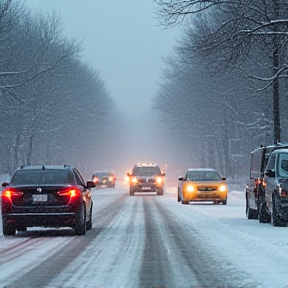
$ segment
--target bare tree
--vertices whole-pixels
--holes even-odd
[[[287,29],[288,23],[288,4],[287,0],[258,0],[252,1],[246,0],[228,1],[181,0],[177,1],[169,0],[154,0],[159,6],[157,15],[160,17],[161,24],[169,27],[181,23],[187,17],[201,13],[202,17],[201,22],[202,36],[198,38],[198,49],[205,55],[213,55],[214,59],[221,59],[227,66],[231,65],[239,67],[251,77],[260,81],[264,84],[258,87],[258,91],[273,86],[274,143],[281,139],[280,110],[279,106],[280,90],[279,85],[282,78],[287,77],[287,53],[288,33]],[[269,72],[264,76],[256,75],[245,69],[245,65],[243,65],[255,46],[259,47],[260,42],[263,46],[263,53],[270,53],[270,59],[271,59]],[[192,24],[197,27],[198,20]]]

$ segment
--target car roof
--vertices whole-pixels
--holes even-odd
[[[158,167],[158,165],[157,164],[152,162],[150,163],[145,162],[143,163],[139,163],[134,166],[135,167]]]
[[[26,166],[21,166],[16,170],[65,170],[73,168],[72,166],[68,165],[39,165],[31,166],[33,165],[30,165]]]
[[[277,149],[272,152],[273,154],[278,153],[284,153],[282,152],[287,153],[288,153],[288,148],[279,148],[281,149]]]
[[[188,171],[217,171],[215,169],[211,168],[189,168]]]

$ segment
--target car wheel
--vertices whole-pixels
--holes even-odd
[[[285,227],[286,225],[284,221],[277,215],[277,211],[275,197],[272,197],[271,214],[271,224],[276,227]]]
[[[90,218],[86,223],[86,231],[88,231],[92,229],[92,207],[91,205],[90,214]]]
[[[182,204],[189,204],[189,201],[186,201],[182,200]]]
[[[132,188],[130,187],[129,193],[130,191],[130,196],[133,196],[134,194],[134,192]]]
[[[250,208],[249,205],[247,197],[246,200],[246,217],[249,219],[257,219],[258,217],[258,211]]]
[[[16,227],[16,230],[20,232],[26,232],[27,231],[27,227],[25,226],[20,226]]]
[[[84,203],[82,203],[76,216],[76,223],[75,230],[75,234],[81,236],[86,234],[86,216]]]
[[[259,204],[258,217],[258,219],[260,223],[267,223],[271,222],[271,216],[270,216],[265,202],[261,204]]]
[[[163,195],[164,193],[164,189],[161,187],[162,188],[158,188],[157,191],[157,195]]]
[[[177,202],[180,202],[181,200],[180,193],[179,195],[179,191],[178,189],[177,198]]]
[[[16,231],[16,229],[13,225],[9,225],[3,222],[3,234],[4,236],[8,236],[15,235]]]
[[[227,197],[226,199],[222,201],[222,204],[225,205],[227,204]]]

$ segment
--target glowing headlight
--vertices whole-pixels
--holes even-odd
[[[137,182],[137,178],[135,177],[134,176],[131,180],[131,182],[136,184]]]
[[[194,186],[190,185],[188,186],[187,186],[186,190],[190,192],[193,192],[195,190]]]
[[[156,180],[157,184],[161,184],[163,181],[162,177],[157,177]]]
[[[226,190],[226,186],[225,185],[221,185],[219,188],[220,193],[221,192],[225,192]]]
[[[129,182],[130,181],[130,177],[129,176],[125,176],[124,178],[125,182]]]

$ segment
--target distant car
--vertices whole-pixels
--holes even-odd
[[[116,177],[114,173],[115,172],[109,171],[95,171],[92,176],[92,180],[95,184],[96,187],[103,186],[110,188],[115,187]]]
[[[199,168],[197,169],[188,169],[185,176],[178,179],[178,202],[182,202],[182,204],[188,204],[193,201],[212,201],[216,204],[222,203],[226,206],[227,200],[228,189],[226,183],[226,178],[221,178],[217,171],[213,169],[205,168]]]
[[[162,173],[160,168],[157,164],[153,163],[140,163],[133,166],[132,173],[126,173],[129,178],[130,189],[129,189],[131,197],[136,192],[157,192],[157,195],[164,195],[164,179],[165,173]]]
[[[3,235],[15,235],[16,231],[26,231],[28,227],[38,226],[47,227],[72,227],[77,235],[83,235],[92,228],[92,211],[93,203],[90,191],[90,188],[95,187],[94,181],[88,181],[85,183],[80,173],[75,167],[67,165],[61,166],[56,166],[23,166],[17,169],[11,177],[10,183],[5,182],[2,184],[3,190],[1,194],[1,198],[3,227]]]

